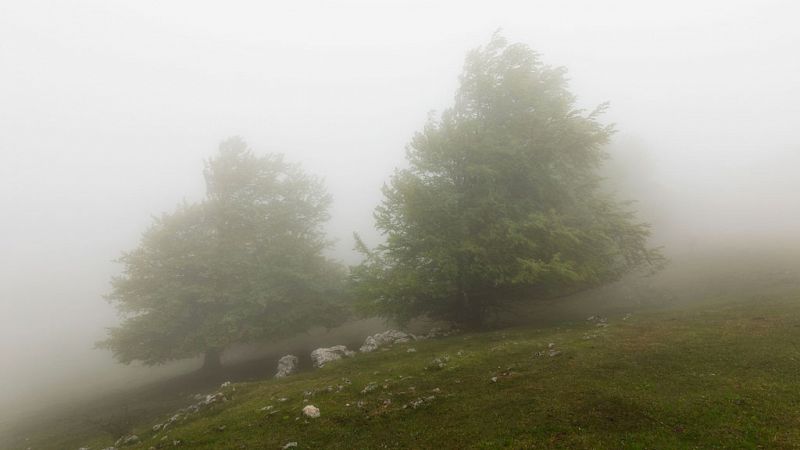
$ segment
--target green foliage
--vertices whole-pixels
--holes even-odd
[[[407,149],[409,168],[397,171],[384,189],[385,200],[375,213],[377,227],[386,237],[385,243],[371,251],[357,238],[357,245],[366,260],[351,273],[362,310],[403,321],[422,315],[474,327],[483,325],[489,315],[514,299],[536,298],[607,283],[638,267],[660,263],[660,253],[647,247],[648,226],[636,222],[632,211],[601,192],[596,171],[606,156],[603,149],[613,130],[597,121],[605,105],[589,113],[576,109],[574,96],[567,90],[564,70],[543,65],[536,54],[523,44],[510,45],[496,34],[487,46],[472,51],[467,58],[453,107],[434,118],[413,138]]]
[[[328,244],[321,230],[330,200],[319,181],[304,174],[298,166],[285,163],[279,155],[256,157],[242,140],[234,138],[221,143],[219,154],[206,163],[207,198],[201,203],[180,205],[173,213],[161,215],[143,235],[139,247],[121,256],[124,272],[112,280],[112,291],[108,297],[126,317],[121,326],[110,329],[110,337],[99,345],[111,349],[119,360],[126,363],[136,360],[151,364],[193,356],[205,352],[213,358],[232,343],[282,338],[315,326],[333,326],[345,319],[340,305],[343,270],[321,255]]]

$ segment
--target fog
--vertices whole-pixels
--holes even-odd
[[[439,1],[194,2],[45,1],[29,0],[0,2],[0,356],[0,419],[35,411],[47,404],[174,373],[184,366],[153,369],[120,366],[93,345],[118,318],[103,298],[121,252],[134,247],[155,214],[170,210],[183,199],[198,200],[204,193],[202,166],[223,138],[241,135],[257,153],[278,152],[323,178],[334,199],[328,233],[337,241],[330,254],[347,263],[358,262],[351,235],[356,230],[372,245],[381,239],[372,228],[372,210],[381,198],[380,188],[395,168],[404,165],[404,146],[430,113],[450,106],[466,51],[485,43],[497,28],[511,41],[528,43],[550,65],[566,67],[579,104],[588,109],[608,100],[611,106],[604,118],[619,130],[609,148],[611,183],[623,198],[637,199],[642,218],[653,222],[656,242],[670,252],[716,243],[738,245],[795,239],[800,223],[797,120],[800,115],[800,29],[795,25],[800,8],[790,1],[641,2],[631,1],[503,2]]]

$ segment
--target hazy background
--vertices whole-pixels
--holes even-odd
[[[800,222],[800,139],[796,136],[800,114],[800,7],[790,1],[725,1],[705,2],[571,1],[557,2],[381,1],[209,2],[187,1],[4,1],[0,2],[0,387],[0,419],[33,410],[58,398],[73,398],[120,386],[133,375],[141,380],[167,372],[116,366],[108,354],[91,348],[117,316],[102,298],[118,266],[111,261],[135,245],[154,214],[171,209],[178,201],[199,199],[203,193],[202,165],[223,138],[241,134],[257,152],[281,152],[323,178],[334,198],[329,232],[338,242],[332,254],[353,264],[351,232],[358,231],[375,244],[371,213],[393,168],[403,164],[404,146],[430,112],[450,105],[466,51],[482,44],[500,27],[509,40],[531,44],[548,64],[566,66],[580,105],[589,109],[606,100],[612,104],[605,118],[620,130],[610,150],[619,157],[606,170],[623,177],[614,184],[627,197],[641,199],[642,215],[657,226],[657,240],[681,251],[709,244],[796,241]]]

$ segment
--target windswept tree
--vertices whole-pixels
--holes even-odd
[[[139,247],[122,255],[123,273],[112,280],[112,291],[107,297],[126,317],[119,327],[109,329],[109,337],[98,345],[112,350],[117,359],[125,363],[136,360],[152,364],[204,354],[206,370],[219,368],[221,353],[232,344],[283,338],[317,326],[334,326],[344,319],[340,301],[343,273],[341,268],[324,257],[322,253],[328,244],[322,230],[330,200],[320,181],[303,173],[298,166],[286,163],[279,155],[255,156],[241,139],[234,138],[221,143],[218,155],[207,161],[205,172],[207,197],[198,204],[181,204],[173,213],[160,216],[143,235]]]
[[[468,53],[454,105],[429,121],[407,146],[408,169],[396,171],[384,191],[384,200],[375,213],[376,225],[386,238],[384,243],[370,250],[356,237],[358,246],[366,260],[351,272],[361,309],[403,322],[419,316],[450,321],[469,328],[482,327],[493,313],[514,300],[541,298],[607,283],[636,268],[661,263],[661,255],[647,246],[648,226],[637,222],[632,211],[600,190],[597,171],[606,156],[603,148],[614,130],[598,121],[605,105],[587,113],[575,107],[575,97],[568,91],[564,69],[545,66],[531,49],[521,44],[510,45],[496,34],[486,46]]]

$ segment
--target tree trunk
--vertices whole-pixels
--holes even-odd
[[[466,291],[462,291],[462,302],[461,311],[459,311],[460,320],[459,321],[461,326],[468,330],[482,330],[485,325],[485,319],[483,309],[473,296],[470,296]]]
[[[204,360],[203,365],[201,369],[204,372],[209,373],[218,372],[222,368],[221,359],[221,350],[214,348],[210,348],[205,351],[204,356]]]

